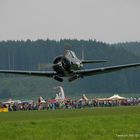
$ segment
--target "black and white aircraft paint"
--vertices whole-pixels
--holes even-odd
[[[66,50],[64,54],[64,55],[59,56],[54,59],[53,64],[53,70],[55,71],[30,71],[12,70],[0,70],[0,73],[11,74],[29,75],[38,76],[44,76],[52,78],[60,82],[63,82],[63,77],[68,77],[68,81],[70,82],[75,80],[79,78],[82,78],[87,76],[91,76],[95,75],[108,73],[117,71],[128,68],[140,66],[140,63],[133,63],[129,64],[119,65],[104,67],[97,68],[91,69],[82,69],[83,65],[87,63],[99,63],[106,62],[106,60],[82,60],[78,59],[74,52],[70,50]]]

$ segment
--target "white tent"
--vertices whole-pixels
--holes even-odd
[[[118,94],[114,94],[114,95],[107,99],[116,100],[125,100],[127,98],[119,96]]]
[[[2,103],[5,104],[12,104],[17,103],[15,104],[20,104],[22,102],[19,100],[14,100],[10,99],[7,101]]]

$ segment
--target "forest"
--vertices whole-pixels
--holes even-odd
[[[10,41],[0,41],[0,69],[11,70],[39,70],[39,64],[45,63],[52,64],[55,57],[64,53],[64,50],[67,49],[73,50],[77,54],[78,58],[82,58],[82,52],[84,49],[84,57],[86,60],[95,59],[104,59],[108,62],[97,64],[86,64],[83,68],[93,68],[114,65],[140,62],[140,42],[129,42],[114,44],[108,44],[100,41],[92,40],[63,39],[59,40],[53,40],[47,39],[45,40],[39,39],[35,41],[30,40],[22,41],[24,40]],[[131,95],[135,94],[140,95],[140,68],[130,68],[132,69],[122,70],[122,71],[94,76],[86,77],[82,79],[79,79],[69,84],[65,78],[65,83],[60,83],[52,79],[45,77],[21,76],[0,74],[0,99],[15,98],[29,99],[34,99],[39,96],[43,96],[45,98],[51,98],[55,96],[55,92],[54,87],[59,85],[63,86],[65,92],[68,97],[78,97],[83,94],[87,94],[92,97],[100,95],[119,94],[131,94]],[[40,70],[52,70],[51,66]]]

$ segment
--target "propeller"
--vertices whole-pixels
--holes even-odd
[[[52,65],[54,64],[41,63],[38,64],[38,69],[41,70],[46,68],[54,66]]]
[[[38,69],[41,70],[46,68],[50,68],[56,66],[61,66],[62,64],[63,63],[59,62],[55,64],[40,63],[38,65]]]
[[[62,66],[62,64],[64,64],[63,58],[63,54],[62,56],[59,56],[54,59],[53,64],[41,63],[38,64],[38,69],[41,70],[47,68],[49,68],[57,66]],[[64,47],[64,54],[65,56],[66,50],[68,50],[72,47],[71,46],[70,44],[66,44]]]

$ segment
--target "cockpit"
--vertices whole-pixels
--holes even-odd
[[[74,52],[69,50],[66,50],[65,56],[73,58],[77,58]]]

